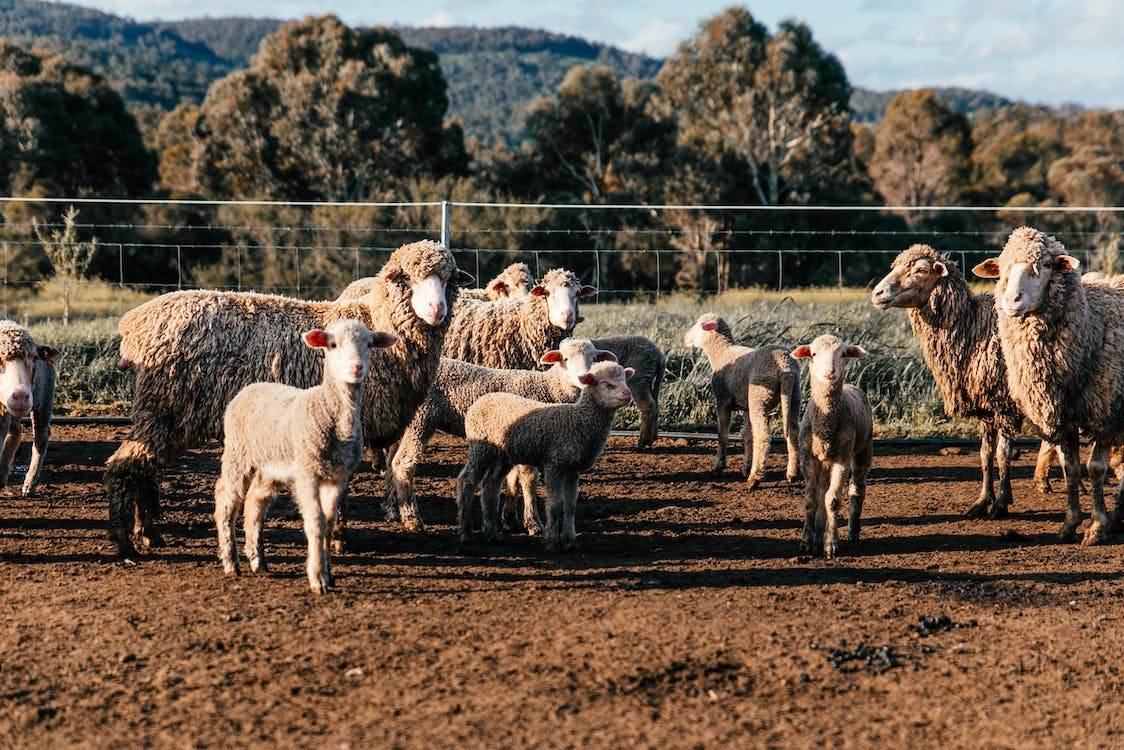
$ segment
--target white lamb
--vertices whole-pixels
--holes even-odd
[[[227,575],[239,573],[234,547],[235,523],[244,505],[245,552],[254,573],[266,570],[261,532],[268,507],[280,488],[288,485],[302,516],[308,544],[307,574],[311,590],[319,595],[331,585],[330,548],[337,508],[362,453],[361,385],[369,370],[371,349],[391,347],[398,339],[394,334],[370,331],[363,323],[348,318],[334,322],[327,330],[313,329],[303,335],[306,346],[325,352],[323,384],[305,390],[278,383],[254,383],[243,388],[228,405],[224,415],[224,445],[220,476],[215,489],[219,558]]]

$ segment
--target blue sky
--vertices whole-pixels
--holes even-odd
[[[1087,105],[1124,108],[1124,0],[834,0],[830,2],[763,0],[746,4],[754,15],[772,27],[782,18],[795,17],[808,22],[820,42],[842,59],[853,84],[879,89],[949,84],[985,89],[1016,98],[1056,105],[1073,100]],[[84,4],[143,20],[201,16],[242,15],[291,18],[333,12],[351,24],[526,26],[573,34],[664,57],[705,18],[732,3],[701,0],[476,0],[470,3],[447,0],[413,0],[405,4],[354,0],[195,0],[187,6],[179,0],[79,0]]]

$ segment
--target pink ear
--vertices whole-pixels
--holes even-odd
[[[626,379],[633,377],[635,374],[635,369],[627,366],[624,370],[624,374]]]
[[[596,287],[589,285],[583,285],[580,290],[580,296],[584,298],[592,297],[597,295],[598,291]]]
[[[563,357],[561,351],[557,350],[550,350],[543,354],[540,359],[540,363],[545,365],[558,363],[562,361]]]
[[[931,270],[933,274],[939,277],[943,277],[948,275],[948,270],[944,263],[937,261],[932,264]]]
[[[1055,258],[1055,266],[1058,271],[1075,271],[1079,269],[1080,265],[1080,261],[1075,257],[1067,255],[1060,255]]]
[[[810,346],[806,345],[799,346],[791,352],[791,357],[798,359],[809,358],[812,356]]]
[[[374,348],[388,348],[392,346],[397,342],[398,338],[397,336],[391,333],[383,331],[376,331],[372,333],[372,341],[371,346]]]
[[[613,362],[617,362],[618,360],[617,356],[613,353],[605,350],[598,350],[595,356],[595,361],[598,362],[608,361]]]
[[[303,334],[304,343],[311,348],[326,348],[329,343],[329,335],[326,331],[319,329],[313,329]]]
[[[863,347],[856,345],[851,345],[846,348],[844,352],[844,356],[850,358],[859,358],[867,356],[868,352]]]
[[[548,293],[544,286],[537,285],[530,290],[531,296],[538,297],[544,297],[548,296]]]
[[[1000,274],[1000,268],[998,259],[994,258],[990,258],[973,267],[973,274],[980,278],[993,279],[999,278]]]
[[[490,287],[491,290],[497,292],[508,292],[508,285],[503,281],[498,279],[491,282]]]
[[[586,373],[578,377],[579,382],[586,386],[593,385],[596,381],[595,376],[591,373]]]
[[[708,332],[712,332],[717,330],[717,325],[715,322],[711,322],[707,321],[701,325],[701,329]]]
[[[454,275],[454,282],[457,286],[464,287],[471,285],[474,281],[474,277],[461,269],[458,269]]]

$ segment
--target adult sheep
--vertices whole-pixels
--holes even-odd
[[[970,517],[989,515],[993,518],[1006,517],[1011,499],[1010,466],[1013,440],[1022,428],[1022,413],[1008,391],[1006,369],[999,344],[994,299],[991,294],[972,294],[959,267],[928,245],[917,244],[900,253],[893,261],[889,273],[876,285],[871,295],[872,304],[879,309],[904,308],[924,358],[943,397],[946,412],[953,417],[969,418],[977,420],[981,440],[980,455],[982,482],[978,500],[966,513]],[[992,464],[998,464],[999,492],[994,494]]]
[[[510,265],[480,289],[461,289],[459,299],[497,300],[502,299],[520,299],[526,297],[536,283],[526,263],[518,262]],[[351,282],[336,299],[340,301],[354,300],[365,296],[371,289],[375,277],[364,277]]]
[[[995,303],[999,333],[1011,395],[1026,417],[1047,440],[1060,446],[1063,454],[1067,489],[1067,514],[1059,535],[1064,542],[1074,539],[1081,520],[1079,485],[1079,433],[1084,432],[1094,443],[1088,465],[1093,504],[1091,522],[1082,541],[1087,545],[1103,542],[1111,529],[1103,495],[1107,450],[1124,438],[1124,292],[1104,284],[1083,284],[1078,273],[1079,263],[1055,238],[1025,226],[1012,232],[1000,256],[980,263],[973,271],[982,278],[996,279]],[[1121,498],[1118,494],[1112,519],[1119,520],[1122,511]]]
[[[375,278],[369,294],[353,302],[313,302],[272,295],[208,291],[183,291],[160,296],[126,313],[120,322],[122,369],[132,369],[135,380],[131,433],[109,460],[105,480],[112,536],[121,556],[135,556],[134,533],[145,547],[160,543],[153,524],[159,509],[157,471],[170,460],[209,439],[222,439],[223,410],[238,391],[252,382],[278,382],[305,389],[322,382],[323,358],[302,343],[301,333],[346,318],[357,319],[371,329],[391,332],[399,338],[394,346],[374,353],[370,376],[364,381],[362,411],[365,444],[379,449],[397,441],[430,389],[459,285],[472,279],[457,269],[453,255],[442,245],[428,240],[408,244],[394,252]]]

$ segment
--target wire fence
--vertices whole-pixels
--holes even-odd
[[[1115,271],[1123,209],[1115,206],[842,206],[595,205],[496,203],[470,201],[334,202],[0,197],[0,284],[16,289],[36,287],[52,275],[37,233],[63,230],[62,211],[72,205],[81,211],[74,225],[82,240],[99,240],[91,274],[121,287],[157,291],[197,287],[274,292],[306,297],[332,298],[352,279],[373,274],[397,246],[423,238],[442,241],[453,251],[462,267],[483,283],[509,263],[524,260],[538,277],[554,266],[568,267],[599,288],[599,299],[649,298],[680,290],[709,294],[747,285],[782,290],[810,286],[865,286],[883,273],[891,258],[910,244],[924,242],[946,252],[964,268],[998,251],[1012,228],[1030,222],[1054,234],[1090,268]]]

